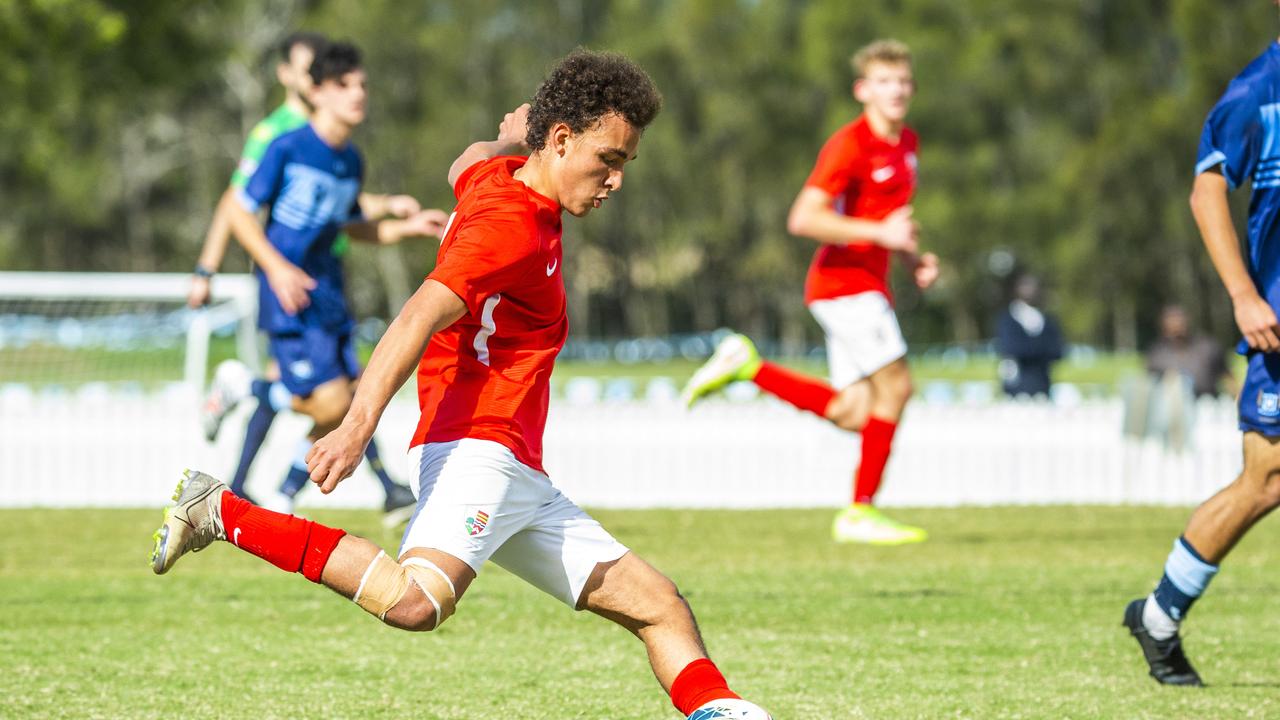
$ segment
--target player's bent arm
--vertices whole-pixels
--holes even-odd
[[[1237,325],[1251,347],[1269,352],[1280,350],[1280,335],[1277,331],[1277,318],[1274,310],[1258,293],[1249,274],[1240,250],[1239,241],[1230,213],[1227,180],[1220,172],[1209,171],[1197,174],[1190,199],[1191,209],[1212,262],[1233,302]]]
[[[449,287],[428,278],[407,302],[376,346],[362,376],[350,408],[339,427],[318,441],[307,456],[310,475],[324,493],[330,492],[357,467],[389,401],[412,375],[432,335],[456,322],[467,311],[464,303]]]
[[[393,244],[409,237],[440,237],[448,220],[448,214],[438,209],[428,209],[419,211],[404,219],[370,220],[348,223],[342,228],[353,240],[377,244]]]
[[[873,243],[888,246],[883,235],[881,222],[848,217],[835,211],[832,206],[833,197],[819,188],[805,187],[797,196],[789,212],[787,226],[789,232],[794,235],[813,239],[825,244],[844,245],[859,242]]]
[[[499,126],[498,136],[495,140],[472,143],[451,165],[448,174],[448,181],[451,188],[455,187],[458,179],[467,168],[478,162],[502,155],[526,155],[529,151],[526,141],[527,129],[527,116],[531,106],[526,102],[505,115]]]
[[[421,206],[417,199],[411,196],[401,194],[395,195],[361,192],[358,201],[363,215],[372,219],[379,219],[389,217],[406,218],[420,211]]]
[[[266,276],[269,284],[279,300],[283,309],[290,314],[295,314],[309,304],[308,290],[315,288],[315,281],[299,268],[287,260],[269,241],[258,218],[254,215],[235,198],[231,198],[225,205],[231,230],[238,241]]]

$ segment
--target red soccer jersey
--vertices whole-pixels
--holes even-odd
[[[880,220],[894,210],[910,203],[915,189],[917,136],[910,128],[904,128],[897,142],[893,143],[874,134],[864,115],[836,131],[824,146],[805,185],[825,191],[834,198],[835,208],[847,216],[870,220]],[[877,290],[891,298],[887,280],[890,252],[882,246],[867,242],[842,246],[823,243],[815,254],[806,279],[805,303]]]
[[[455,323],[432,337],[418,367],[418,388],[421,417],[410,446],[476,437],[506,445],[523,464],[542,472],[542,441],[549,401],[549,379],[555,359],[567,336],[566,294],[561,271],[561,209],[556,202],[533,191],[512,176],[527,160],[522,157],[499,157],[470,166],[459,178],[454,189],[459,201],[442,239],[435,268],[428,277],[448,287],[466,303],[467,313]]]

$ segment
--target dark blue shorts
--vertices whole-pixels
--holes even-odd
[[[309,396],[318,386],[340,377],[354,379],[359,376],[360,368],[353,338],[349,332],[337,333],[323,329],[309,329],[297,334],[274,334],[269,336],[269,352],[278,364],[282,382],[293,395],[304,397]]]
[[[1280,354],[1253,352],[1248,355],[1248,365],[1239,401],[1239,426],[1242,431],[1254,431],[1270,436],[1280,436]]]

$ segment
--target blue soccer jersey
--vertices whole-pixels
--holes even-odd
[[[271,334],[299,334],[308,329],[322,329],[336,334],[348,331],[353,323],[345,298],[342,262],[331,250],[345,223],[362,220],[358,200],[363,174],[362,158],[351,143],[340,149],[329,147],[308,124],[273,140],[245,187],[239,193],[240,203],[252,212],[269,205],[270,215],[265,230],[268,240],[290,262],[298,266],[317,282],[310,294],[310,304],[296,316],[286,313],[267,283],[260,268],[256,270],[260,283],[259,327]]]
[[[1209,114],[1201,134],[1196,169],[1197,174],[1218,169],[1233,190],[1251,180],[1253,188],[1248,215],[1248,269],[1260,295],[1274,308],[1280,310],[1280,127],[1280,43],[1273,43],[1237,75]],[[1248,369],[1240,398],[1240,424],[1242,429],[1280,436],[1280,355],[1249,351],[1247,344],[1242,341],[1240,351],[1249,355]]]

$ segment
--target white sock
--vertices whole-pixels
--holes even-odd
[[[1159,640],[1165,640],[1177,634],[1179,629],[1179,623],[1166,614],[1156,601],[1153,592],[1146,600],[1143,611],[1142,623],[1152,638]]]

